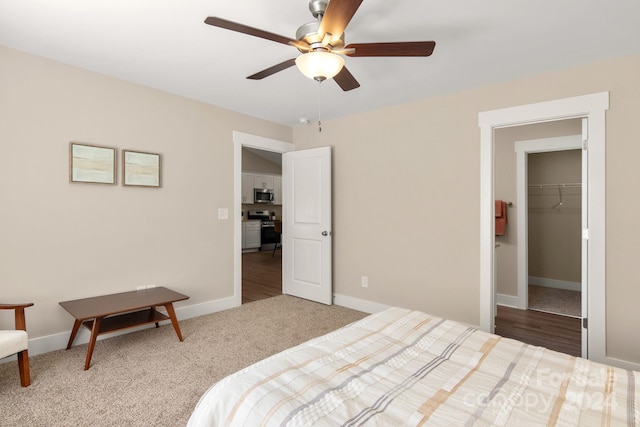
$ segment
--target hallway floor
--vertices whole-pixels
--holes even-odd
[[[242,304],[250,302],[272,297],[282,294],[282,253],[281,249],[277,249],[274,256],[273,251],[265,251],[242,253]]]

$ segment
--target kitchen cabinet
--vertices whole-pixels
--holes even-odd
[[[261,245],[261,221],[243,221],[242,224],[242,250],[251,249],[259,249]]]
[[[273,189],[274,187],[274,177],[273,175],[265,174],[257,174],[253,173],[254,179],[254,188]]]
[[[254,187],[254,173],[242,172],[242,203],[246,203],[250,204],[254,203],[254,193],[253,195]]]
[[[273,188],[274,192],[274,205],[282,205],[282,176],[278,175],[274,175],[276,176],[273,176],[274,184]]]

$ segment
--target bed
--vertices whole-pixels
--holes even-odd
[[[640,426],[639,373],[601,364],[493,335],[460,323],[401,308],[391,308],[263,360],[223,379],[211,387],[200,399],[189,420],[188,426],[297,426],[310,425],[437,426],[542,425],[575,426],[607,425]]]

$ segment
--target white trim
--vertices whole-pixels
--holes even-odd
[[[505,306],[513,308],[518,308],[518,297],[516,296],[507,295],[501,294],[497,294],[496,297],[496,304],[498,305]]]
[[[480,324],[483,330],[493,332],[494,322],[493,282],[494,222],[493,206],[494,196],[493,176],[494,172],[494,129],[563,119],[584,117],[588,118],[589,152],[589,169],[588,173],[590,246],[588,268],[588,296],[589,304],[588,357],[593,360],[601,362],[606,361],[606,323],[605,228],[606,184],[605,169],[605,113],[609,106],[609,92],[601,92],[593,94],[484,112],[479,112],[481,173],[480,182]]]
[[[636,371],[640,371],[640,364],[626,361],[619,359],[611,357],[606,357],[604,363],[608,364],[609,365],[616,366],[624,369]]]
[[[517,222],[517,271],[518,309],[528,309],[528,196],[528,154],[533,153],[562,151],[582,148],[582,136],[578,135],[519,141],[515,143],[517,179]],[[586,194],[584,190],[581,197],[586,198]]]
[[[489,126],[481,126],[480,175],[480,281],[480,293],[479,297],[480,309],[480,316],[479,323],[481,329],[493,333],[495,329],[495,277],[494,273],[495,265],[495,247],[494,184],[494,172],[493,168],[494,160],[493,127]]]
[[[334,304],[345,307],[371,314],[383,311],[392,307],[387,305],[371,301],[339,294],[334,294]]]
[[[556,279],[544,278],[529,276],[528,279],[528,283],[531,285],[535,285],[550,288],[567,290],[576,291],[582,291],[582,285],[580,282],[576,282],[560,280]]]
[[[280,153],[284,153],[289,151],[293,151],[293,144],[282,141],[249,134],[233,130],[234,156],[234,232],[234,299],[236,306],[240,306],[242,301],[242,219],[240,213],[242,209],[242,146]]]
[[[175,307],[176,316],[179,321],[230,309],[239,306],[235,302],[235,298],[231,297],[201,303],[188,306]],[[28,348],[30,356],[32,356],[66,348],[70,336],[71,330],[41,337],[29,339]],[[98,340],[106,339],[125,334],[139,331],[156,327],[152,324],[115,332],[98,336]],[[81,328],[78,333],[74,341],[74,346],[85,344],[89,342],[90,332],[85,328]],[[162,324],[170,325],[170,320],[159,322]],[[9,358],[8,360],[2,360],[2,362],[13,360]]]

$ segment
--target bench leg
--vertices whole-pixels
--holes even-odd
[[[170,318],[175,331],[178,337],[181,342],[184,340],[181,333],[178,322],[172,302],[164,305],[165,308]]]
[[[151,310],[152,315],[156,310],[156,307],[151,307],[152,311]],[[159,328],[159,322],[155,322],[155,327],[158,328]]]
[[[92,328],[90,340],[88,348],[87,353],[84,370],[88,370],[89,368],[97,337],[99,333],[102,317],[95,318]]]
[[[81,321],[76,319],[73,326],[68,344],[66,348],[67,350],[71,348],[76,336],[79,329],[82,323]]]

